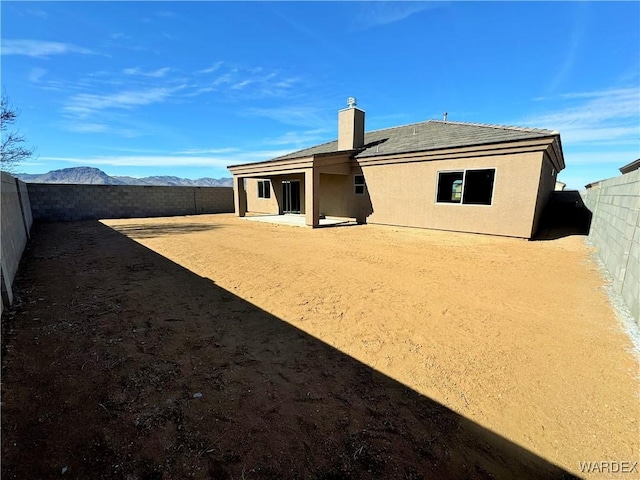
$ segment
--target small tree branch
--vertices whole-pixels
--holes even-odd
[[[26,141],[25,137],[16,131],[10,130],[7,132],[8,127],[14,124],[20,113],[11,105],[7,95],[3,91],[0,103],[0,131],[2,134],[0,145],[0,169],[5,170],[11,170],[13,166],[25,159],[32,157],[35,152],[35,148],[30,148],[23,145]]]

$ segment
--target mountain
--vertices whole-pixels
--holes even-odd
[[[227,178],[218,179],[210,178],[202,178],[193,180],[171,176],[153,176],[141,178],[137,178],[124,176],[116,176],[111,177],[127,185],[150,185],[173,186],[225,186],[232,187],[232,178]]]
[[[96,168],[86,167],[77,167],[59,170],[55,170],[44,174],[15,174],[20,180],[31,183],[46,183],[85,184],[118,185],[122,183]]]
[[[74,167],[65,169],[51,171],[44,174],[27,174],[21,173],[15,174],[16,177],[27,183],[85,184],[116,185],[143,185],[166,186],[217,186],[232,187],[232,178],[226,178],[219,179],[209,178],[202,178],[194,180],[181,178],[172,176],[155,176],[139,178],[124,176],[110,176],[101,170],[93,167]]]

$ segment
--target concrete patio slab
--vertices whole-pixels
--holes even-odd
[[[278,224],[305,227],[310,227],[305,223],[305,214],[285,214],[281,215],[265,214],[248,214],[246,217],[240,217],[246,220]],[[346,225],[354,225],[358,223],[354,220],[356,219],[340,217],[326,217],[320,219],[320,223],[319,227],[324,227]]]

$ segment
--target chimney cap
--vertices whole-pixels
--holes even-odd
[[[357,104],[356,98],[354,97],[348,97],[347,102],[347,104],[348,108],[352,108],[356,106]]]

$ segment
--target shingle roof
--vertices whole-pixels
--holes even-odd
[[[365,133],[365,147],[356,154],[355,158],[363,158],[383,155],[431,150],[497,143],[546,137],[553,135],[558,135],[558,132],[549,130],[518,127],[444,121],[430,120],[429,121],[390,128]],[[277,160],[298,158],[318,154],[336,152],[338,141],[334,141],[326,143],[278,157]]]
[[[619,168],[619,171],[623,174],[629,173],[635,170],[640,169],[640,159],[636,159],[638,160],[633,161],[628,164],[624,166]]]

